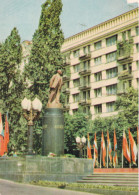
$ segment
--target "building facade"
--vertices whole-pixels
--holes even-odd
[[[138,88],[139,74],[138,76],[139,64],[139,35],[138,12],[138,8],[130,11],[102,23],[77,34],[66,39],[65,40],[61,50],[63,54],[64,58],[64,63],[65,73],[63,77],[64,83],[63,89],[63,93],[65,93],[65,101],[64,110],[72,114],[78,110],[80,106],[83,108],[83,112],[90,113],[93,119],[98,116],[105,117],[118,114],[114,109],[114,104],[116,100],[118,95],[125,93],[128,87],[132,86],[137,89]]]

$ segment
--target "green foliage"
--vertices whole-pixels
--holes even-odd
[[[128,40],[124,40],[117,43],[117,58],[121,56],[124,56],[129,57],[133,52],[133,39],[131,38]]]
[[[61,0],[46,0],[46,2],[42,5],[42,9],[38,28],[35,33],[34,32],[32,43],[33,41],[29,63],[25,65],[25,70],[24,74],[25,80],[28,79],[26,80],[32,81],[33,84],[26,92],[27,97],[31,98],[32,100],[37,96],[41,101],[44,106],[39,120],[35,122],[34,141],[34,147],[37,152],[40,153],[41,143],[42,121],[42,117],[48,100],[49,86],[50,79],[55,72],[56,74],[56,70],[61,69],[62,69],[62,66],[63,62],[61,52],[60,53],[61,46],[64,40],[63,34],[61,28],[60,20],[60,16],[62,9],[62,4]]]
[[[75,190],[79,191],[92,192],[89,190],[98,189],[106,190],[121,191],[125,191],[126,194],[126,190],[128,192],[132,191],[134,192],[138,192],[138,188],[132,187],[125,187],[117,186],[101,185],[88,184],[76,183],[70,183],[54,181],[33,181],[29,183],[32,183],[30,184],[41,186],[52,187],[56,187],[60,188],[63,187],[63,188]]]
[[[22,74],[21,76],[19,66],[21,59],[22,51],[20,41],[20,37],[16,28],[14,28],[11,32],[11,33],[7,38],[4,43],[0,45],[0,89],[1,91],[0,96],[0,100],[4,103],[2,104],[1,105],[1,109],[4,115],[8,110],[9,116],[10,137],[9,148],[9,153],[12,148],[16,149],[20,151],[21,149],[21,145],[23,145],[26,147],[25,141],[26,139],[26,132],[25,127],[26,121],[23,119],[21,107],[21,100],[23,97],[24,87]]]
[[[65,138],[64,143],[65,141],[65,149],[66,153],[75,154],[76,154],[77,150],[76,137],[79,136],[79,137],[86,136],[88,131],[89,131],[89,128],[87,115],[81,112],[78,112],[73,115],[70,115],[66,113],[65,116],[65,129],[64,127],[65,136],[64,136]]]
[[[122,95],[118,97],[117,101],[115,103],[116,110],[120,111],[119,112],[119,117],[123,117],[127,120],[127,124],[128,128],[133,128],[137,127],[138,119],[138,94],[137,90],[131,87],[127,91],[127,93],[123,94]]]

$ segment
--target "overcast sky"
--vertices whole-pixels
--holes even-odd
[[[61,17],[61,24],[62,28],[65,38],[66,38],[82,31],[107,20],[137,7],[137,3],[127,4],[127,0],[62,0],[63,6]],[[0,0],[0,42],[4,41],[10,33],[15,26],[18,30],[22,41],[27,40],[31,40],[34,33],[38,26],[39,19],[41,12],[41,5],[47,0]]]

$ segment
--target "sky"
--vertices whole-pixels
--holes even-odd
[[[137,7],[139,5],[136,3],[127,3],[128,0],[62,0],[63,6],[62,12],[60,17],[61,19],[61,27],[63,31],[65,38],[69,37],[82,31],[101,23],[107,20],[117,16],[121,14]],[[0,42],[2,42],[9,36],[12,29],[16,27],[18,31],[22,41],[27,40],[31,40],[34,33],[38,26],[40,16],[41,12],[41,5],[47,0],[0,0]],[[138,0],[130,0],[134,2]]]

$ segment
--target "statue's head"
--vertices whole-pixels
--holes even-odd
[[[58,72],[61,76],[62,75],[62,71],[61,70],[57,70],[57,74]]]

